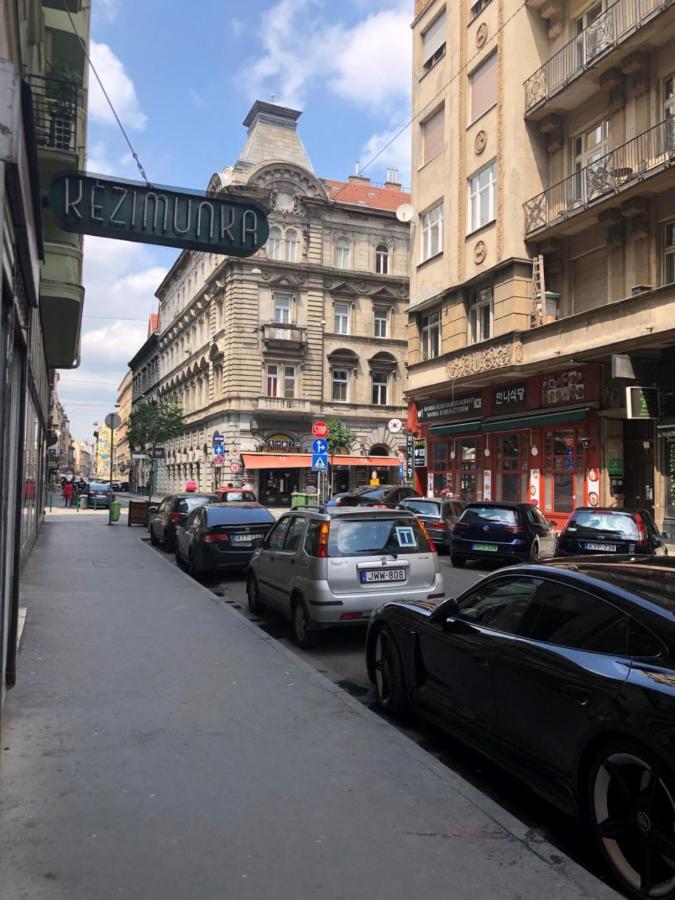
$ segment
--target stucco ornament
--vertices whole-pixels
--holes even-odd
[[[476,35],[476,47],[481,48],[486,44],[488,37],[488,28],[487,24],[483,21],[477,30]]]
[[[479,240],[474,246],[474,260],[477,265],[483,263],[486,257],[487,253],[487,246],[483,240]]]
[[[487,134],[485,130],[481,130],[475,135],[474,145],[475,155],[481,155],[484,151],[487,144]]]
[[[452,380],[490,370],[507,366],[517,361],[514,357],[514,345],[510,342],[485,348],[466,351],[459,356],[447,363],[446,368],[447,377]]]

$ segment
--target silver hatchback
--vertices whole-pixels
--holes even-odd
[[[365,624],[374,608],[390,600],[443,600],[445,593],[437,555],[424,527],[411,511],[390,509],[317,507],[290,511],[282,516],[256,551],[249,565],[247,584],[248,601],[251,612],[258,615],[265,606],[278,610],[292,622],[295,639],[299,646],[309,648],[318,644],[320,629]]]

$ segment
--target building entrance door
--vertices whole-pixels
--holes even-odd
[[[259,493],[260,500],[265,506],[281,507],[286,506],[291,507],[291,494],[299,489],[299,469],[284,470],[280,469],[264,469],[260,471]]]
[[[654,514],[654,452],[655,438],[653,421],[628,420],[624,421],[624,503],[626,508],[645,508]]]

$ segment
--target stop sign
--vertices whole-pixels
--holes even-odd
[[[323,438],[327,437],[329,429],[327,423],[323,421],[317,421],[312,426],[312,432],[313,436],[319,438]]]

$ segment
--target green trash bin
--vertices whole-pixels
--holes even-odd
[[[121,510],[121,502],[115,499],[112,503],[112,511],[111,518],[112,522],[118,522],[120,518]]]
[[[291,508],[294,508],[306,505],[307,503],[307,494],[303,492],[292,492],[291,497]]]

